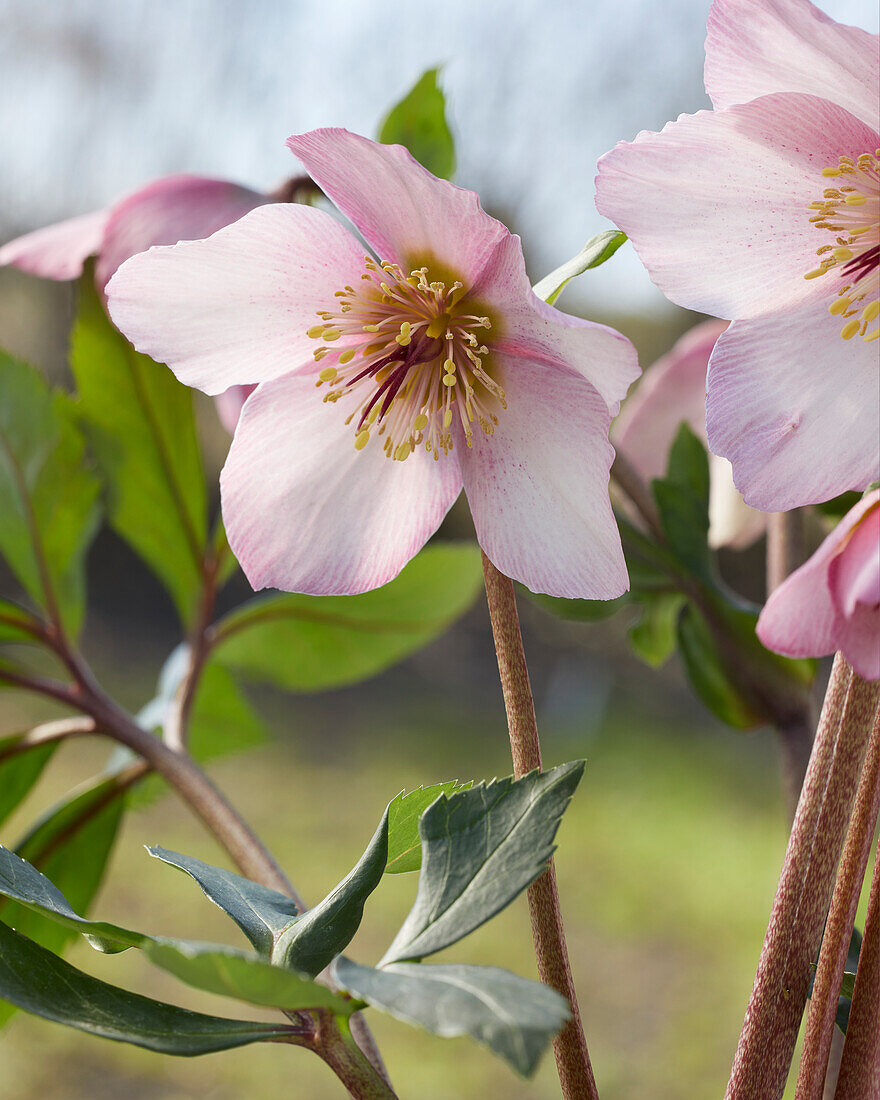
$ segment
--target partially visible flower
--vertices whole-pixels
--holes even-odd
[[[874,491],[861,500],[841,521],[812,557],[772,593],[760,616],[757,628],[758,636],[767,648],[792,657],[824,656],[840,650],[855,670],[866,680],[880,679],[880,491]]]
[[[257,387],[253,384],[246,385],[235,385],[230,387],[222,393],[217,395],[214,399],[219,418],[222,424],[230,434],[234,434],[239,419],[246,400]]]
[[[664,476],[671,446],[683,421],[701,440],[706,441],[705,393],[707,365],[717,339],[727,329],[727,321],[708,320],[697,325],[680,338],[671,350],[646,371],[644,379],[625,403],[612,428],[612,439],[645,481]],[[738,549],[749,545],[766,530],[767,515],[747,506],[734,486],[729,461],[710,454],[709,544],[714,548],[725,546]]]
[[[107,286],[111,316],[138,348],[168,363],[182,381],[215,394],[234,384],[260,384],[245,404],[221,480],[224,517],[231,544],[252,584],[323,594],[361,592],[390,581],[436,529],[464,486],[481,546],[499,569],[535,590],[571,597],[612,598],[626,589],[626,571],[608,495],[610,417],[639,371],[632,344],[613,330],[560,313],[535,297],[527,278],[519,238],[483,212],[476,195],[432,176],[398,146],[386,146],[331,128],[289,139],[289,145],[321,188],[362,233],[375,257],[330,215],[303,205],[263,206],[207,240],[151,250],[128,261]]]
[[[709,16],[705,78],[716,111],[682,116],[659,134],[644,132],[600,159],[596,205],[626,231],[653,279],[678,304],[733,321],[712,353],[708,377],[707,426],[711,451],[731,460],[736,483],[749,505],[766,510],[785,510],[865,487],[880,474],[880,406],[878,260],[880,253],[880,137],[878,133],[878,36],[833,22],[806,0],[715,0]]]
[[[43,278],[65,281],[81,276],[86,259],[96,256],[95,279],[101,292],[115,271],[126,259],[153,246],[174,244],[181,240],[201,239],[238,219],[255,207],[274,201],[272,197],[226,181],[189,175],[177,175],[157,180],[118,200],[108,208],[31,232],[0,247],[0,263]],[[233,431],[246,395],[232,394],[219,396],[216,403],[220,418],[227,430]]]

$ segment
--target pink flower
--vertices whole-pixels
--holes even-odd
[[[759,618],[757,633],[763,644],[774,651],[793,657],[824,656],[840,650],[856,671],[866,680],[880,679],[880,491],[874,491],[861,500],[843,519],[811,558],[773,592]]]
[[[748,503],[763,510],[784,510],[864,487],[880,474],[880,395],[878,363],[878,252],[880,248],[880,179],[878,175],[878,38],[859,29],[836,24],[805,0],[716,0],[710,13],[704,79],[716,110],[681,117],[658,134],[645,132],[600,159],[597,207],[625,230],[656,283],[674,302],[733,321],[712,353],[708,377],[707,425],[710,449],[731,461],[736,483]]]
[[[671,446],[682,423],[686,423],[699,438],[706,440],[705,398],[707,365],[717,340],[727,327],[727,321],[708,320],[699,324],[682,336],[672,349],[647,371],[643,380],[625,403],[612,431],[613,440],[645,481],[664,476]],[[714,547],[728,546],[735,549],[749,545],[766,530],[766,515],[746,505],[733,483],[730,466],[726,459],[710,454],[709,544]]]
[[[169,364],[181,380],[213,394],[235,385],[259,383],[244,408],[221,480],[224,516],[231,544],[252,584],[322,594],[363,592],[391,580],[433,533],[464,486],[480,543],[498,568],[532,588],[562,596],[611,598],[626,589],[625,567],[608,496],[610,418],[638,371],[634,348],[615,331],[561,313],[537,299],[528,284],[519,239],[482,211],[477,195],[431,176],[400,147],[380,145],[342,130],[324,129],[290,139],[288,144],[317,183],[359,230],[378,260],[332,216],[303,205],[270,205],[256,210],[207,240],[152,250],[125,263],[107,288],[112,317],[138,348]]]

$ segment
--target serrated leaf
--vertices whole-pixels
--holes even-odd
[[[366,900],[381,880],[385,868],[388,851],[388,809],[363,855],[349,874],[320,902],[295,919],[279,936],[273,954],[273,961],[312,976],[317,974],[348,945],[360,925]]]
[[[691,573],[703,579],[711,579],[711,556],[708,546],[709,514],[709,469],[706,449],[687,424],[682,423],[671,449],[666,477],[652,481],[652,488],[665,535],[672,551]]]
[[[660,668],[675,651],[677,640],[677,622],[686,598],[680,593],[646,596],[641,604],[639,620],[629,629],[628,638],[630,647],[634,654],[653,668]]]
[[[232,612],[217,624],[212,660],[255,680],[266,681],[293,691],[315,691],[357,682],[375,674],[436,638],[473,603],[483,580],[478,547],[467,544],[439,544],[425,548],[390,584],[361,595],[319,597],[293,594],[255,599]]]
[[[83,618],[85,593],[84,562],[86,551],[97,529],[100,512],[98,502],[99,482],[86,464],[84,440],[75,424],[68,395],[51,389],[37,371],[0,350],[0,552],[31,599],[51,614],[55,604],[68,633],[76,634]]]
[[[517,780],[506,778],[437,799],[421,816],[419,831],[422,843],[422,865],[415,904],[380,964],[423,958],[456,942],[490,919],[546,870],[561,817],[583,773],[584,761],[576,761],[542,772],[535,771]]]
[[[446,118],[444,93],[437,83],[439,69],[435,68],[425,72],[407,94],[387,115],[379,128],[378,141],[384,144],[399,144],[408,149],[415,159],[436,176],[450,180],[455,171],[455,155],[454,140]]]
[[[59,741],[53,741],[12,753],[25,734],[20,734],[0,740],[0,825],[12,813],[28,794],[35,784],[60,743]]]
[[[162,1053],[177,1055],[197,1055],[236,1047],[259,1041],[283,1040],[295,1036],[295,1030],[287,1025],[231,1020],[192,1012],[109,985],[78,970],[45,949],[0,923],[0,997],[33,1014],[101,1037],[129,1043]]]
[[[154,857],[182,870],[195,880],[208,898],[231,917],[260,954],[268,956],[277,937],[283,929],[289,925],[298,912],[292,900],[284,895],[234,873],[205,863],[200,860],[158,847],[151,847],[146,850]]]
[[[470,782],[447,781],[398,795],[389,806],[388,856],[384,873],[394,874],[420,870],[421,864],[421,841],[418,827],[421,814],[442,794],[449,795],[458,790],[469,789],[474,785]]]
[[[111,525],[152,569],[172,596],[182,621],[189,622],[201,583],[201,563],[206,547],[206,491],[194,419],[192,391],[178,382],[166,367],[136,353],[106,317],[89,271],[80,280],[78,313],[72,336],[71,363],[79,394],[78,409],[108,488],[108,512]]]
[[[535,295],[550,305],[554,304],[567,284],[586,271],[596,267],[607,261],[627,240],[627,236],[619,230],[608,230],[600,233],[589,240],[578,254],[563,264],[537,283],[533,288]]]
[[[399,963],[377,969],[361,966],[341,957],[333,963],[332,976],[342,989],[397,1018],[443,1037],[469,1035],[502,1057],[523,1076],[531,1076],[550,1041],[570,1017],[569,1007],[564,998],[548,987],[498,968],[463,965],[428,965]]]

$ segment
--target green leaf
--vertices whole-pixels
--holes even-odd
[[[0,825],[12,813],[28,794],[39,778],[44,768],[61,742],[53,741],[18,751],[13,751],[26,734],[19,734],[0,740]]]
[[[443,1037],[468,1035],[498,1054],[523,1076],[531,1076],[550,1041],[570,1017],[569,1007],[564,998],[548,987],[498,968],[464,965],[395,964],[377,969],[361,966],[341,957],[333,963],[332,975],[342,989],[397,1018]]]
[[[89,271],[80,282],[79,309],[72,337],[71,364],[79,392],[79,411],[108,487],[108,508],[111,525],[150,566],[172,596],[182,621],[189,622],[201,583],[201,566],[206,544],[206,492],[193,412],[192,392],[178,382],[166,367],[136,353],[106,317]]]
[[[83,618],[85,594],[84,558],[99,523],[98,480],[87,467],[84,442],[75,424],[68,395],[51,389],[37,371],[0,350],[0,552],[29,596],[52,615],[55,606],[69,634],[76,634]]]
[[[153,856],[184,871],[195,880],[209,899],[230,916],[241,929],[258,953],[268,956],[279,933],[289,925],[298,912],[291,898],[232,872],[212,866],[197,859],[158,847],[151,847],[146,850]]]
[[[719,650],[715,637],[700,612],[688,601],[680,613],[677,623],[678,646],[686,673],[695,692],[712,713],[722,721],[738,729],[749,729],[761,724],[764,718],[742,695],[728,673],[727,662]]]
[[[445,115],[445,96],[437,82],[439,69],[434,68],[425,72],[409,92],[386,116],[379,129],[378,142],[385,144],[399,144],[404,146],[422,165],[439,178],[451,179],[455,170],[455,156],[454,141]]]
[[[560,820],[583,773],[584,761],[576,761],[542,772],[534,771],[518,780],[505,778],[437,799],[421,816],[419,827],[423,855],[416,902],[380,964],[422,958],[456,942],[498,913],[546,869]]]
[[[614,599],[604,600],[568,599],[530,592],[526,590],[528,596],[532,601],[552,614],[566,620],[592,622],[602,621],[610,617],[629,602],[629,594]]]
[[[708,546],[709,467],[706,449],[687,424],[682,423],[671,449],[666,478],[653,480],[652,486],[662,525],[671,549],[689,572],[702,579],[711,579],[711,556]]]
[[[677,626],[678,618],[686,601],[684,596],[679,593],[646,596],[641,604],[639,620],[630,628],[628,635],[630,647],[634,654],[653,668],[660,668],[675,651],[677,639]]]
[[[421,787],[411,792],[398,795],[389,806],[388,856],[384,873],[402,873],[419,870],[421,866],[421,840],[419,834],[419,820],[422,814],[441,794],[450,795],[456,791],[469,789],[473,786],[472,782],[449,781],[426,787]]]
[[[13,602],[0,598],[0,643],[9,642],[18,642],[33,643],[37,640],[34,635],[32,628],[38,625],[30,613]]]
[[[273,961],[312,976],[317,974],[348,945],[360,925],[366,900],[381,880],[385,868],[388,851],[388,809],[363,855],[349,874],[319,903],[298,917],[280,934],[273,952]]]
[[[472,604],[483,582],[479,550],[473,545],[443,543],[427,547],[389,584],[361,595],[319,597],[293,594],[258,598],[231,612],[217,625],[212,659],[252,679],[266,681],[293,691],[315,691],[357,682],[375,674],[435,639]]]
[[[608,230],[600,233],[590,239],[579,253],[539,281],[533,288],[535,295],[550,305],[554,304],[567,284],[586,271],[600,265],[609,259],[627,240],[626,234],[618,230]]]
[[[162,1053],[178,1055],[197,1055],[236,1047],[259,1041],[283,1040],[295,1036],[295,1029],[288,1025],[238,1021],[203,1015],[150,999],[107,984],[76,969],[53,954],[0,923],[0,997],[33,1014],[101,1037],[129,1043]]]

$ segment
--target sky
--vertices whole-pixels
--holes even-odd
[[[289,134],[334,124],[372,136],[381,118],[426,69],[440,64],[458,149],[458,184],[480,191],[484,206],[522,235],[534,282],[577,251],[588,237],[609,226],[593,208],[595,161],[618,141],[709,105],[701,81],[707,0],[446,0],[442,3],[406,0],[60,0],[0,0],[0,239],[99,206],[157,176],[183,171],[226,177],[261,189],[271,188],[298,168],[283,142]],[[580,280],[561,303],[575,309],[657,311],[664,302],[628,247],[610,264]],[[836,19],[878,30],[878,10],[870,0],[825,0],[824,9]]]

